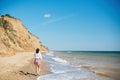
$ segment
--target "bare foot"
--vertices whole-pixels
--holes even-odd
[[[40,76],[40,73],[37,73],[37,76]]]

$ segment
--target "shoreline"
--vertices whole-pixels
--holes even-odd
[[[31,52],[22,52],[20,53],[16,53],[16,55],[10,56],[8,56],[0,57],[0,70],[1,68],[0,73],[0,80],[36,80],[39,76],[35,76],[35,67],[33,63],[34,58],[33,54],[35,53]],[[41,69],[40,76],[45,75],[45,74],[49,74],[51,73],[48,69],[49,63],[47,63],[43,61],[42,61],[41,65]]]
[[[118,62],[119,60],[119,59],[114,57],[114,54],[116,57],[116,54],[112,53],[113,54],[112,57],[110,52],[110,57],[108,53],[106,54],[105,55],[105,56],[102,54],[95,54],[95,52],[93,56],[92,54],[94,53],[92,53],[89,55],[88,53],[82,54],[84,53],[78,54],[74,52],[73,53],[75,54],[72,54],[72,52],[56,52],[52,54],[59,56],[58,57],[66,60],[71,64],[69,65],[80,66],[99,76],[103,78],[109,78],[115,80],[120,80],[120,76],[119,78],[120,72],[119,73],[120,69],[117,64],[117,68],[115,62]],[[86,61],[91,60],[91,62],[96,60],[96,61],[99,60],[97,61],[102,63],[100,64],[94,62],[92,63]],[[106,62],[106,60],[110,60],[107,62],[102,64],[103,61],[104,63],[104,59]],[[109,62],[112,61],[111,63]],[[76,59],[76,63],[75,61]],[[107,58],[106,56],[107,55]],[[96,58],[97,56],[97,59]],[[71,60],[72,59],[74,60]]]

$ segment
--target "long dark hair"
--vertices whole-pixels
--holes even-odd
[[[36,53],[39,53],[39,48],[37,48],[36,51]]]

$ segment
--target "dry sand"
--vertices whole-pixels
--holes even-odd
[[[13,56],[0,57],[0,80],[37,80],[35,79],[39,76],[35,76],[35,67],[33,63],[33,61],[34,55],[33,57],[34,52],[23,52],[19,53],[15,53],[17,54]],[[49,64],[42,61],[41,66],[41,70],[40,75],[43,75],[51,73],[48,69]]]

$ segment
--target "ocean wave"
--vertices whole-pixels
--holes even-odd
[[[78,71],[74,70],[76,71],[72,71],[61,73],[56,73],[43,76],[38,77],[37,80],[113,80],[108,78],[103,78],[96,75],[91,72],[82,70],[76,70]]]
[[[46,53],[45,55],[51,56],[55,56],[51,53]]]
[[[44,57],[44,61],[52,63],[59,63],[68,64],[68,62],[66,60],[56,56],[54,54],[48,53],[43,56]]]
[[[79,67],[75,67],[68,64],[66,64],[54,63],[55,64],[51,64],[51,68],[50,68],[53,73],[62,73],[71,71],[75,71],[76,69],[76,71],[80,69]]]
[[[54,60],[61,63],[67,63],[65,64],[69,63],[67,61],[63,59],[58,57],[53,57],[55,58],[51,58]]]
[[[51,72],[52,72],[54,73],[50,74],[38,77],[37,80],[113,80],[111,79],[106,77],[102,77],[94,73],[94,72],[87,69],[83,67],[74,66],[69,64],[68,63],[66,60],[54,55],[52,55],[48,53],[48,54],[45,55],[44,58],[45,61],[50,63],[50,68]]]

